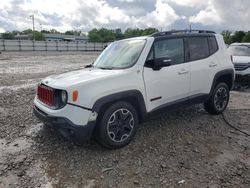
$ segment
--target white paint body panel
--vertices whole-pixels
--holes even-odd
[[[91,112],[92,111],[85,110],[81,108],[70,105],[67,105],[61,109],[57,110],[54,110],[47,107],[38,101],[36,97],[35,96],[34,105],[36,106],[41,110],[47,114],[51,115],[49,116],[63,117],[68,119],[72,122],[77,125],[86,125],[88,122]]]
[[[148,111],[150,111],[159,106],[173,101],[187,97],[188,97],[189,93],[190,81],[190,64],[188,63],[182,63],[184,64],[175,65],[167,67],[163,67],[161,70],[155,71],[150,68],[144,68],[144,76],[145,88],[147,95]],[[150,101],[151,99],[161,97],[161,99],[153,101]],[[183,71],[185,71],[188,73],[182,74],[179,73]]]
[[[214,77],[218,72],[229,68],[232,69],[233,67],[230,57],[227,53],[225,44],[222,36],[217,34],[216,33],[216,37],[218,45],[218,51],[214,54],[204,59],[199,60],[190,62],[191,66],[191,70],[190,91],[190,96],[192,96],[202,94],[207,94],[210,92]]]

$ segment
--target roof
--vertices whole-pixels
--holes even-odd
[[[83,40],[88,40],[88,37],[84,36],[71,35],[59,34],[50,34],[44,33],[44,37],[46,38],[50,38],[63,39],[70,39],[68,38],[72,39]]]
[[[15,38],[29,38],[33,36],[28,34],[24,34],[22,35],[18,34],[13,37]]]

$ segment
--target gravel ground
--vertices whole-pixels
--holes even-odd
[[[126,147],[118,150],[105,150],[93,141],[88,142],[82,146],[77,146],[62,139],[55,132],[45,129],[41,123],[32,115],[32,101],[34,97],[36,84],[45,76],[81,68],[87,63],[91,63],[99,54],[86,52],[78,53],[30,53],[6,53],[0,54],[0,187],[89,187],[187,187],[194,188],[207,187],[211,188],[224,187],[250,187],[250,138],[228,126],[223,120],[222,116],[212,116],[203,110],[202,105],[198,105],[172,112],[168,112],[150,117],[141,125],[133,142]],[[225,113],[226,119],[233,125],[246,132],[250,133],[250,89],[243,92],[232,91],[229,106]]]

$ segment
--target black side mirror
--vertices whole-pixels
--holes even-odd
[[[163,67],[166,67],[171,65],[172,64],[172,60],[170,58],[165,57],[161,58],[155,59],[154,66],[153,65],[153,70],[159,70]]]

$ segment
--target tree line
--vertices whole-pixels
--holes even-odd
[[[116,29],[108,29],[104,28],[98,29],[95,28],[88,32],[88,36],[90,41],[93,42],[108,42],[122,39],[129,38],[133,37],[144,36],[152,34],[159,31],[157,30],[159,29],[153,28],[140,29],[138,28],[134,29],[130,28],[126,29],[123,33],[122,30],[120,28]]]
[[[160,32],[155,28],[137,29],[133,29],[129,28],[123,32],[122,31],[121,29],[114,29],[116,30],[102,28],[100,29],[93,29],[88,33],[89,39],[90,41],[97,42],[106,42],[127,38],[140,36],[144,36],[152,34],[156,32]],[[227,30],[221,32],[224,38],[226,44],[230,44],[236,42],[250,42],[250,31],[246,32],[242,31],[238,31],[234,32]]]
[[[96,29],[96,28],[89,31],[88,34],[89,41],[94,42],[107,42],[128,38],[149,35],[159,31],[155,28],[151,28],[141,29],[137,28],[133,29],[134,28],[129,28],[124,31],[123,32],[120,28],[116,29],[110,29],[104,28]],[[68,31],[64,32],[60,32],[54,29],[48,30],[37,31],[33,31],[30,29],[26,29],[28,30],[20,31],[15,31],[2,33],[1,36],[4,39],[15,39],[16,34],[17,35],[30,35],[31,39],[41,41],[45,40],[44,34],[57,34],[74,35],[81,36],[79,35],[84,35],[81,31],[73,30]],[[230,44],[236,42],[250,42],[250,31],[246,32],[242,31],[239,31],[233,32],[229,30],[226,30],[221,32],[224,38],[226,44]]]
[[[123,33],[120,28],[118,29],[108,29],[104,28],[98,29],[95,28],[88,32],[89,41],[94,42],[108,42],[121,39],[140,36],[144,36],[149,35],[153,33],[158,32],[158,30],[154,28],[139,29],[139,28],[134,29],[130,28],[126,29]],[[2,33],[1,36],[4,39],[15,39],[16,34],[17,35],[30,35],[31,39],[34,39],[38,41],[41,41],[45,40],[44,35],[45,34],[56,34],[75,35],[79,36],[84,34],[80,32],[82,31],[77,31],[73,30],[64,32],[60,32],[54,29],[50,30],[34,31],[30,30],[32,29],[26,29],[28,30],[20,31],[15,31]]]
[[[225,43],[228,44],[234,43],[237,42],[241,43],[242,42],[250,42],[250,31],[246,32],[242,31],[238,31],[234,32],[234,33],[228,30],[225,30],[224,32],[223,30],[221,34],[223,35]]]
[[[36,31],[36,30],[34,31],[30,29],[26,29],[28,30],[20,31],[14,31],[16,30],[9,32],[9,31],[2,33],[0,38],[7,39],[11,39],[9,40],[15,39],[15,36],[18,35],[30,35],[31,39],[33,39],[39,41],[44,41],[45,39],[44,34],[60,34],[71,35],[75,35],[79,36],[84,34],[81,33],[81,31],[72,30],[64,32],[60,32],[54,29],[48,30]]]

